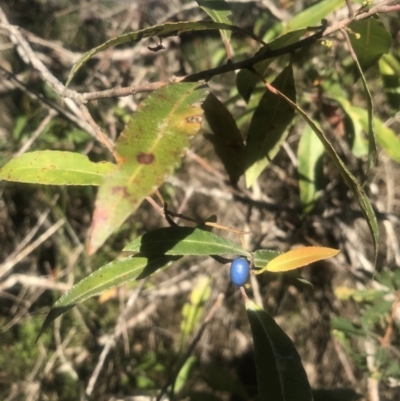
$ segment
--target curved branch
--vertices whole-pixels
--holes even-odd
[[[23,58],[27,60],[34,68],[38,70],[43,80],[50,84],[55,91],[62,97],[69,98],[81,105],[88,101],[107,98],[122,97],[136,94],[142,92],[152,91],[173,83],[186,82],[206,81],[215,76],[241,69],[251,69],[258,62],[284,55],[292,53],[297,50],[311,45],[322,38],[330,35],[346,27],[352,22],[368,18],[376,14],[400,11],[400,0],[385,0],[367,10],[365,6],[361,7],[342,20],[330,26],[321,26],[319,30],[310,36],[295,43],[276,49],[270,49],[266,46],[264,51],[259,52],[251,58],[234,63],[228,63],[222,66],[206,70],[180,77],[173,77],[167,81],[161,81],[120,88],[113,88],[103,91],[81,93],[68,89],[59,81],[54,76],[38,58],[35,54],[30,46],[17,27],[10,25],[4,13],[0,7],[0,28],[4,28],[9,32],[10,38]],[[102,136],[97,132],[98,136]]]
[[[172,83],[187,82],[194,82],[203,80],[207,81],[215,76],[241,69],[250,69],[258,62],[284,55],[292,53],[295,51],[313,44],[322,38],[330,35],[350,25],[352,22],[368,18],[379,13],[384,13],[400,11],[400,0],[386,0],[367,10],[363,5],[350,16],[330,26],[321,26],[320,30],[308,37],[292,44],[276,49],[270,49],[266,48],[265,51],[260,52],[248,59],[234,63],[228,63],[221,66],[180,77],[174,77],[167,81],[161,81],[120,88],[113,88],[109,90],[83,93],[82,97],[87,101],[106,98],[121,97],[132,95],[143,92],[153,91]]]

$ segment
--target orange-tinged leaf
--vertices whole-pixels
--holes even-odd
[[[330,248],[322,247],[304,247],[300,248],[297,248],[280,255],[272,260],[265,266],[264,271],[279,272],[287,271],[299,268],[314,262],[332,257],[336,255],[340,252],[339,250]]]
[[[104,177],[98,192],[95,207],[88,246],[88,253],[93,254],[105,241],[108,237],[120,227],[128,216],[139,207],[142,201],[163,183],[166,178],[181,161],[182,156],[190,144],[189,138],[196,134],[201,126],[203,110],[201,104],[207,94],[208,87],[197,83],[180,83],[165,87],[154,92],[145,100],[141,104],[117,140],[116,148],[118,167],[113,173]]]
[[[276,93],[283,98],[295,109],[313,130],[324,145],[326,152],[339,171],[351,191],[356,199],[367,222],[374,242],[374,267],[377,262],[379,238],[379,228],[374,210],[363,188],[359,182],[349,170],[332,145],[326,136],[323,130],[319,129],[313,120],[308,116],[306,112],[284,94],[276,90]]]

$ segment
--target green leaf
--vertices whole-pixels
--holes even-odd
[[[377,142],[394,161],[400,163],[400,137],[390,128],[385,125],[378,117],[374,117],[373,122],[375,129],[375,133]],[[350,115],[354,122],[356,122],[366,131],[368,131],[369,124],[368,119],[368,114],[365,109],[356,106],[352,106],[347,100],[334,95],[333,99],[337,101],[342,107],[344,111]]]
[[[321,195],[321,180],[323,172],[322,158],[324,153],[324,146],[312,130],[310,126],[307,124],[301,136],[298,147],[298,163],[300,199],[303,209],[303,214],[309,213],[314,207],[316,201]]]
[[[304,285],[312,288],[313,290],[314,288],[313,284],[309,281],[305,279],[300,277],[301,278],[297,277],[297,280],[300,282]]]
[[[282,252],[273,250],[264,249],[260,249],[256,251],[255,251],[253,255],[254,266],[257,268],[262,268],[268,264],[271,260],[282,254]]]
[[[190,377],[191,372],[193,368],[197,362],[197,358],[194,356],[190,356],[186,361],[180,370],[175,380],[174,388],[174,392],[175,394],[179,394],[185,385],[188,381]]]
[[[356,111],[348,100],[340,96],[334,96],[334,100],[338,102],[342,110],[346,117],[345,122],[345,126],[346,134],[348,135],[352,151],[355,156],[360,158],[368,154],[368,149],[365,138],[363,136],[362,130],[363,130],[362,126],[360,122],[360,114]]]
[[[366,96],[368,117],[368,142],[369,146],[368,153],[368,171],[376,165],[377,159],[377,152],[375,136],[373,120],[373,106],[372,97],[366,80],[363,71],[362,67],[357,55],[350,38],[350,46],[352,46],[354,51],[353,57],[360,75]],[[362,21],[367,23],[368,21]]]
[[[144,256],[139,254],[122,259],[113,261],[103,266],[76,284],[57,301],[51,309],[44,322],[38,337],[44,332],[51,322],[55,320],[56,318],[76,305],[86,300],[114,287],[119,286],[133,280],[138,280],[149,276],[161,268],[170,264],[180,258],[178,257],[164,255],[153,257]]]
[[[193,333],[204,312],[204,305],[208,300],[211,294],[210,278],[202,274],[197,280],[191,292],[189,301],[185,303],[182,309],[182,318],[180,332],[180,337],[181,351],[184,344]]]
[[[388,127],[378,118],[374,116],[374,122],[376,137],[378,145],[383,148],[390,157],[396,162],[400,163],[400,137],[392,129]],[[360,122],[364,129],[364,130],[368,130],[368,116],[364,109],[360,108],[353,108],[358,112],[361,118]]]
[[[395,360],[392,360],[388,362],[388,366],[386,367],[385,368],[385,376],[388,378],[393,377],[391,378],[395,377],[399,378],[400,376],[400,366],[399,362]]]
[[[202,376],[209,386],[213,389],[215,393],[225,392],[229,393],[232,397],[235,396],[234,399],[249,400],[249,396],[246,389],[242,383],[231,371],[226,368],[219,365],[213,364],[211,363],[203,367],[202,372]]]
[[[350,24],[349,28],[358,35],[349,35],[352,46],[357,56],[358,61],[363,71],[365,71],[377,62],[384,53],[388,53],[392,42],[391,36],[379,20],[371,17],[367,19],[354,22]]]
[[[358,303],[364,303],[381,302],[383,298],[389,294],[389,291],[386,291],[374,289],[356,290],[356,289],[343,286],[340,286],[335,288],[334,292],[336,297],[341,300],[347,300],[351,299]]]
[[[374,127],[373,112],[373,103],[372,98],[367,82],[360,66],[358,62],[357,64],[362,81],[364,89],[366,96],[367,103],[368,121],[368,131],[367,129],[368,137],[368,171],[376,165],[377,159],[377,151],[375,133]]]
[[[286,32],[308,27],[320,24],[322,19],[323,19],[334,11],[338,8],[343,6],[344,4],[343,0],[324,0],[317,2],[303,11],[295,15],[284,27],[284,32]]]
[[[360,395],[354,390],[349,388],[338,388],[336,389],[313,389],[313,399],[316,401],[355,401],[360,399]],[[343,344],[341,344],[346,355],[354,359],[357,371],[366,373],[365,360],[365,355],[357,354],[351,350],[354,349],[354,345],[351,345],[348,351]]]
[[[371,233],[374,245],[374,266],[376,265],[378,253],[379,237],[379,229],[375,213],[369,200],[364,190],[359,182],[352,174],[338,155],[332,145],[326,137],[323,131],[319,129],[312,119],[295,103],[281,92],[277,91],[277,93],[297,111],[317,135],[323,144],[327,153],[337,168],[356,199],[367,222]]]
[[[254,74],[247,70],[240,70],[236,77],[236,85],[239,93],[248,104],[251,95],[255,87],[261,80]],[[297,42],[307,31],[306,29],[302,29],[290,32],[289,32],[266,44],[266,46],[261,48],[257,53],[261,53],[267,50],[275,50]],[[255,64],[254,68],[261,76],[265,77],[267,73],[269,66],[274,60],[272,57],[271,59],[267,59]]]
[[[348,319],[341,317],[334,317],[332,318],[331,319],[331,329],[341,331],[348,334],[352,334],[360,336],[366,336],[366,332],[364,328],[358,327]]]
[[[400,63],[397,59],[392,53],[388,53],[383,55],[382,56],[379,60],[381,74],[386,75],[394,75],[398,78],[400,78]],[[398,80],[397,83],[399,83]]]
[[[264,46],[260,48],[256,54],[262,53],[269,50],[275,50],[289,45],[295,43],[301,39],[301,37],[305,35],[308,31],[305,27],[300,29],[295,29],[280,36],[269,42]],[[266,61],[270,63],[270,60],[266,60],[256,64],[255,67],[260,73],[265,72],[265,67],[264,70],[260,69],[261,66],[265,66],[264,62]]]
[[[108,162],[95,163],[90,161],[87,156],[71,152],[45,150],[26,153],[17,158],[10,161],[4,167],[0,169],[0,179],[11,181],[27,183],[53,185],[99,185],[104,176],[115,171],[117,166]]]
[[[344,6],[343,0],[325,0],[313,2],[314,4],[302,11],[296,14],[285,24],[280,22],[276,24],[270,29],[267,32],[263,39],[266,41],[270,40],[280,34],[298,29],[310,27],[320,24],[323,19],[340,7]],[[356,0],[354,1],[361,4],[364,0]]]
[[[260,79],[253,73],[246,69],[242,69],[237,73],[236,78],[236,85],[238,92],[243,99],[248,103],[256,85],[260,83]],[[265,61],[270,61],[269,59]]]
[[[26,116],[20,116],[16,118],[13,129],[12,134],[12,138],[16,140],[20,140],[24,131],[28,124],[28,117]]]
[[[222,399],[214,394],[200,391],[190,391],[184,394],[192,401],[222,401]]]
[[[373,305],[365,310],[360,318],[362,326],[367,329],[373,330],[379,322],[385,321],[389,318],[393,305],[393,301],[389,301],[381,299]]]
[[[400,63],[397,59],[393,54],[389,53],[382,56],[379,61],[379,67],[384,86],[387,99],[393,111],[397,112],[400,108]]]
[[[124,251],[139,252],[146,254],[188,255],[214,255],[235,254],[249,257],[250,253],[230,241],[211,232],[198,228],[173,226],[154,230],[137,238],[123,249]]]
[[[275,156],[288,135],[288,128],[294,116],[294,111],[292,107],[288,106],[284,100],[278,97],[267,89],[255,111],[251,122],[247,141],[246,156],[246,184],[249,188]],[[273,81],[272,85],[283,93],[294,102],[296,101],[296,93],[294,83],[292,66],[290,65],[284,69],[278,77]]]
[[[229,24],[232,22],[227,18],[230,16],[231,12],[229,4],[224,1],[226,0],[196,0],[200,7],[210,16],[213,21],[221,23]],[[221,35],[225,45],[229,45],[230,38],[232,32],[228,31],[221,30]]]
[[[206,94],[207,88],[196,83],[181,83],[168,86],[154,92],[142,103],[119,137],[116,144],[116,151],[118,155],[119,166],[115,172],[105,178],[100,186],[96,202],[88,248],[89,255],[94,253],[140,204],[146,196],[150,195],[165,179],[180,162],[185,150],[189,145],[189,137],[197,133],[201,126],[203,112],[200,106]]]
[[[145,38],[156,36],[160,38],[178,35],[179,33],[195,31],[212,30],[226,30],[238,32],[249,36],[255,40],[264,44],[265,43],[255,35],[236,26],[212,21],[181,21],[183,22],[174,23],[168,22],[163,24],[150,27],[141,30],[130,32],[109,40],[106,42],[88,51],[75,63],[70,72],[65,86],[68,86],[79,69],[92,57],[102,51],[114,46],[130,42],[137,42]]]
[[[290,339],[271,317],[264,311],[250,300],[246,300],[246,307],[252,333],[254,344],[257,373],[258,391],[259,389],[258,399],[263,400],[286,401],[312,401],[312,394],[305,370],[302,365],[300,357],[294,345]]]
[[[244,162],[245,148],[241,134],[237,126],[235,121],[230,113],[222,103],[211,93],[202,105],[205,115],[205,119],[208,124],[210,130],[213,134],[205,134],[205,137],[213,143],[216,152],[224,165],[232,184],[236,184],[240,177],[244,171]]]

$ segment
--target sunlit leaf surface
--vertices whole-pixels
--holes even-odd
[[[273,259],[265,266],[263,270],[273,272],[280,272],[287,271],[299,268],[307,265],[311,263],[332,257],[338,254],[339,250],[323,247],[303,247],[301,248],[293,249]]]
[[[163,267],[178,259],[179,257],[160,255],[153,257],[138,255],[137,255],[111,262],[103,266],[76,284],[57,301],[51,309],[44,322],[39,335],[39,337],[52,321],[53,321],[59,316],[76,305],[111,288],[118,286],[133,280],[141,279],[147,277]]]
[[[108,162],[103,162],[95,163],[90,161],[87,156],[71,152],[45,150],[25,153],[17,158],[12,160],[0,169],[0,179],[11,181],[27,183],[53,185],[100,185],[104,175],[111,173],[116,170],[116,165]]]
[[[113,232],[118,229],[128,216],[138,207],[145,197],[149,195],[163,183],[165,179],[180,162],[185,150],[189,145],[189,138],[198,132],[201,126],[203,111],[200,106],[207,93],[207,87],[194,83],[181,83],[168,86],[154,92],[142,103],[118,139],[116,146],[119,166],[117,170],[103,180],[98,192],[88,248],[90,254],[96,251]]]
[[[260,250],[255,251],[253,256],[254,266],[257,268],[263,268],[273,259],[282,254],[282,252],[273,250],[263,249],[258,249]]]
[[[123,251],[128,251],[139,252],[147,254],[189,255],[216,255],[233,254],[249,256],[249,252],[245,251],[238,245],[209,231],[205,231],[199,228],[183,227],[167,227],[152,231],[136,239],[125,247]]]

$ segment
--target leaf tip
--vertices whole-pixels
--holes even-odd
[[[341,250],[331,248],[323,247],[309,246],[311,247],[304,247],[293,249],[273,259],[265,266],[264,270],[277,273],[296,269],[318,261],[330,258],[337,255]]]

